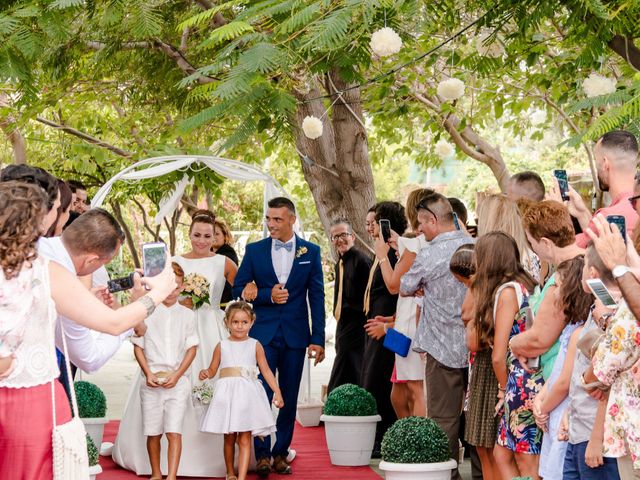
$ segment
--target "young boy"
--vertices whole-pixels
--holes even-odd
[[[167,480],[176,480],[182,446],[182,427],[186,406],[191,394],[191,385],[186,374],[195,356],[199,340],[193,311],[180,305],[177,301],[183,287],[184,270],[176,263],[171,263],[176,277],[177,287],[145,321],[148,329],[143,337],[132,337],[135,356],[146,378],[146,385],[142,385],[140,391],[142,407],[143,433],[147,438],[147,447],[151,468],[151,479],[162,479],[160,465],[161,437],[164,432],[168,441],[168,471]]]

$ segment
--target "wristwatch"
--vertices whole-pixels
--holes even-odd
[[[630,272],[630,268],[624,265],[616,265],[612,270],[612,275],[614,279],[617,279],[621,277]]]

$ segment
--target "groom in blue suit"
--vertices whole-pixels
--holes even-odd
[[[263,345],[271,371],[278,372],[279,386],[282,392],[284,407],[280,409],[276,424],[277,429],[275,445],[271,449],[271,438],[255,439],[254,445],[257,462],[257,472],[260,477],[267,477],[272,469],[278,474],[291,474],[291,468],[286,460],[293,435],[297,405],[297,399],[304,363],[305,352],[318,363],[324,359],[325,319],[323,274],[319,247],[293,234],[293,227],[296,220],[295,206],[288,198],[279,197],[269,200],[266,220],[270,237],[247,245],[244,257],[235,278],[233,289],[233,297],[242,296],[253,303],[257,318],[249,334]],[[267,384],[262,382],[271,403],[273,393]],[[309,323],[309,307],[311,315],[311,329]]]

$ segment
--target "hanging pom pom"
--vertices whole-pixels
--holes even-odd
[[[445,160],[451,157],[455,154],[455,150],[453,146],[447,141],[441,138],[435,145],[434,149],[436,154],[440,159]]]
[[[378,57],[383,57],[395,54],[399,52],[402,46],[402,40],[398,34],[393,29],[388,27],[381,28],[372,34],[370,42],[370,48]]]
[[[489,41],[491,34],[486,32],[479,35],[476,39],[475,45],[477,51],[479,55],[489,57],[496,58],[500,57],[504,54],[504,50],[497,38],[492,41]]]
[[[318,118],[314,116],[306,116],[302,123],[302,128],[304,133],[307,138],[312,139],[316,139],[323,135],[323,126],[322,121]]]
[[[590,98],[612,93],[616,92],[616,80],[608,78],[594,72],[592,72],[583,82],[583,89],[585,92],[586,96]]]
[[[465,86],[464,82],[456,78],[451,78],[446,80],[441,81],[438,85],[437,90],[438,95],[447,100],[455,100],[460,98],[464,95],[465,91]]]

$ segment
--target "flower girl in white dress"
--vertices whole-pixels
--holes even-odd
[[[263,347],[258,341],[249,337],[249,332],[255,320],[255,314],[250,304],[243,301],[228,304],[226,311],[225,322],[230,332],[229,339],[221,341],[215,348],[209,368],[201,370],[199,376],[200,380],[212,378],[219,372],[219,378],[215,385],[214,394],[207,412],[203,417],[200,429],[204,432],[224,434],[224,456],[227,473],[226,480],[246,480],[251,451],[252,436],[268,436],[276,430],[275,423],[265,391],[258,378],[258,369],[267,383],[274,393],[273,404],[280,409],[284,404],[281,393],[274,376],[268,365]],[[239,447],[238,476],[234,473],[234,458],[236,441]]]

